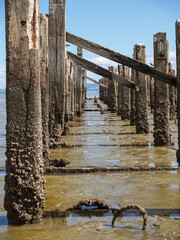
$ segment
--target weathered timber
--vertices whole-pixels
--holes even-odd
[[[43,141],[43,156],[45,164],[45,166],[49,166],[49,109],[49,83],[48,64],[48,15],[44,14],[40,14],[40,70],[41,90],[41,96],[42,116],[42,125],[43,129],[42,133]]]
[[[46,173],[47,175],[56,174],[83,174],[92,173],[111,172],[124,172],[149,171],[179,171],[180,169],[180,168],[164,167],[122,167],[97,167],[94,166],[90,167],[68,167],[64,168],[60,167],[46,168],[45,174]]]
[[[129,120],[130,118],[130,89],[125,86],[122,86],[122,108],[121,119],[124,120]],[[123,77],[124,77],[128,79],[130,78],[130,71],[129,67],[123,65]]]
[[[82,71],[82,101],[81,105],[83,109],[84,108],[86,101],[86,97],[87,87],[87,83],[86,76],[87,72],[84,68]]]
[[[87,76],[86,75],[86,79],[87,79],[99,85],[104,88],[108,89],[108,86],[104,85],[104,84],[93,79]]]
[[[77,113],[76,111],[77,116],[81,116],[82,109],[81,107],[82,103],[81,105],[82,101],[82,66],[78,64],[77,65],[77,81],[76,79],[77,83],[76,82],[77,86],[76,88],[77,94],[76,92],[77,96],[76,99],[77,109]],[[83,55],[83,49],[81,47],[77,47],[77,57],[78,55],[81,59]]]
[[[55,0],[50,0],[49,5],[49,70],[50,92],[50,136],[53,141],[60,141],[61,134],[64,127],[65,105],[65,93],[64,95],[65,89],[65,45],[66,37],[65,30],[66,0],[61,0],[53,1]]]
[[[136,116],[136,133],[139,134],[148,133],[149,131],[149,126],[147,112],[147,86],[145,76],[144,74],[139,72],[135,71],[135,86],[136,84],[135,92],[135,96]],[[145,63],[146,61],[145,49],[145,45],[141,44],[135,44],[134,47],[134,58]]]
[[[154,108],[154,78],[149,77],[151,78],[149,79],[150,83],[150,102],[151,112],[153,112]]]
[[[123,98],[122,94],[123,95],[122,93],[123,89],[123,85],[119,83],[118,84],[118,92],[117,96],[118,94],[117,99],[118,97],[117,104],[118,104],[117,111],[117,115],[120,116],[121,116],[122,112],[122,96]],[[120,64],[118,66],[118,74],[121,76],[123,76],[123,66],[124,65]]]
[[[109,81],[109,88],[108,92],[109,98],[108,96],[109,100],[108,102],[110,103],[108,105],[112,113],[115,113],[117,110],[117,83],[115,82]],[[111,66],[109,67],[109,71],[110,71],[114,73],[118,72],[117,71],[117,69],[115,67]]]
[[[135,98],[135,90],[133,89],[129,90],[131,91],[131,95],[130,106],[131,110],[130,108],[130,124],[131,126],[135,126],[136,120],[136,113]],[[131,69],[131,81],[135,82],[135,70],[133,69]],[[133,55],[134,57],[134,54]]]
[[[72,53],[67,51],[68,56],[72,58],[73,59],[84,68],[95,73],[108,79],[114,81],[130,88],[135,88],[135,84],[129,80],[114,73],[113,73],[110,71],[91,62],[85,59],[83,59]]]
[[[176,88],[173,86],[169,85],[169,104],[170,102],[169,112],[170,120],[171,120],[175,119],[176,113]],[[175,76],[175,70],[174,72],[172,62],[169,62],[168,65],[168,73],[174,76]]]
[[[64,124],[64,128],[63,135],[68,135],[69,133],[69,123],[71,116],[71,93],[72,95],[71,90],[71,70],[72,72],[71,65],[71,60],[68,58],[65,59],[66,66],[66,70],[65,87],[64,95],[65,97],[65,111]]]
[[[5,0],[6,20],[6,36],[7,70],[6,93],[7,115],[7,134],[6,138],[7,142],[6,156],[7,156],[6,166],[4,207],[7,211],[8,224],[21,224],[39,222],[42,217],[43,209],[45,205],[45,180],[43,176],[44,172],[44,163],[42,153],[42,131],[40,81],[39,41],[39,0]]]
[[[70,33],[66,32],[66,40],[71,43],[78,46],[102,56],[109,59],[127,66],[136,70],[137,71],[141,72],[157,79],[165,83],[167,83],[174,86],[177,86],[177,78],[173,76],[167,74],[144,63],[121,54],[115,51],[109,49],[100,45],[84,39],[80,37],[74,35]]]
[[[180,165],[180,20],[177,20],[176,23],[176,63],[177,79],[177,110],[178,126],[178,147],[179,145],[177,152],[176,151],[177,161]]]
[[[68,112],[70,120],[73,120],[75,113],[75,93],[74,95],[75,89],[75,80],[74,73],[75,75],[74,70],[74,63],[71,59],[67,58],[66,61],[66,73],[67,77],[66,81],[68,82],[68,88],[70,89],[68,89],[70,93],[69,95],[69,99],[68,100],[70,101],[69,106],[70,104],[69,109],[68,108],[67,110],[68,106],[66,106],[66,112]]]
[[[154,139],[154,145],[157,146],[166,146],[170,144],[170,139],[169,118],[169,114],[168,103],[169,105],[168,85],[165,83],[159,81],[159,80],[155,79],[154,94],[155,97],[154,102],[154,135],[153,133]],[[161,70],[162,71],[166,72],[167,70],[168,56],[168,46],[166,38],[166,33],[156,33],[158,34],[154,34],[154,67]]]

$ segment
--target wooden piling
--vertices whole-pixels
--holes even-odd
[[[124,120],[129,120],[130,118],[130,89],[124,86],[122,88],[122,108],[121,119]],[[123,77],[127,79],[131,78],[130,77],[130,71],[129,67],[123,65]]]
[[[50,92],[50,133],[51,141],[59,142],[62,132],[64,129],[65,107],[65,49],[66,35],[65,28],[66,6],[66,0],[50,0],[49,3],[49,70]]]
[[[88,72],[84,69],[82,69],[82,104],[81,105],[83,109],[84,107],[86,102],[86,98],[87,86],[86,73]]]
[[[136,119],[135,123],[136,125],[136,133],[139,134],[148,133],[149,131],[149,126],[147,112],[147,85],[145,77],[146,76],[142,73],[135,71],[134,75],[135,79],[135,97],[136,115]],[[135,44],[134,47],[134,57],[135,59],[144,63],[146,62],[145,47],[145,45],[141,44]]]
[[[44,163],[42,155],[42,133],[40,76],[39,45],[39,0],[23,0],[19,1],[13,0],[5,0],[6,18],[6,38],[7,68],[6,96],[7,112],[7,137],[6,135],[7,145],[6,153],[7,159],[6,163],[5,192],[4,206],[7,211],[8,224],[21,224],[39,222],[42,217],[43,209],[45,205],[45,192],[44,185],[45,181],[43,176],[44,172]]]
[[[109,87],[108,91],[109,97],[109,103],[108,105],[112,113],[115,113],[117,110],[117,83],[112,81],[113,82],[109,82]],[[115,67],[111,66],[109,67],[109,71],[110,71],[114,73],[116,73],[116,71]]]
[[[168,106],[169,102],[168,95],[168,88],[167,84],[163,83],[156,79],[155,78],[155,83],[154,92],[155,96],[154,103],[154,135],[153,133],[154,139],[154,145],[157,146],[165,146],[169,145],[170,141],[169,119],[169,115]],[[167,72],[168,54],[168,50],[166,37],[166,33],[157,33],[155,34],[154,35],[154,67],[159,70],[164,71],[165,73]]]
[[[177,110],[178,126],[178,149],[176,153],[177,159],[177,161],[180,165],[180,20],[176,20],[176,63],[177,79]]]
[[[48,15],[44,14],[40,14],[40,71],[41,91],[41,95],[42,115],[42,125],[43,129],[42,133],[43,145],[43,154],[44,162],[46,167],[49,166],[49,109],[49,83],[48,56]]]
[[[176,88],[173,86],[169,85],[169,106],[170,104],[169,110],[169,114],[170,120],[171,120],[175,119],[176,115]],[[168,74],[175,76],[175,70],[174,72],[172,62],[169,62],[168,65]]]
[[[155,111],[154,110],[154,78],[150,77],[149,76],[150,86],[150,104],[151,112]]]
[[[136,120],[136,113],[135,98],[135,89],[131,89],[130,92],[131,96],[130,103],[130,124],[131,126],[135,126]],[[131,69],[131,81],[134,82],[135,82],[135,70],[133,69]],[[133,53],[133,57],[134,59],[134,55]]]
[[[77,68],[77,80],[76,78],[77,84],[77,89],[76,87],[77,95],[76,101],[77,105],[77,113],[76,111],[77,116],[81,116],[82,108],[82,68],[78,63]],[[83,52],[82,48],[78,47],[77,48],[77,55],[82,58]]]
[[[122,104],[123,90],[123,85],[119,83],[118,84],[118,96],[117,105],[118,103],[117,111],[117,115],[120,116],[121,116],[122,112]],[[118,74],[121,76],[123,76],[123,66],[124,65],[120,64],[118,66]]]

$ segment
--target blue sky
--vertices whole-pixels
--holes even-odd
[[[66,13],[67,13],[66,22],[66,27],[67,31],[100,44],[128,56],[132,56],[133,48],[134,44],[139,43],[146,44],[147,62],[153,62],[152,56],[153,50],[153,33],[160,32],[166,32],[169,41],[170,59],[175,64],[175,23],[176,19],[180,19],[180,0],[110,0],[66,0],[67,4]],[[0,50],[0,88],[5,88],[5,31],[4,0],[0,0],[0,41],[1,45]],[[116,65],[110,61],[88,52],[84,50],[84,57],[89,59],[105,67],[109,65]],[[40,11],[43,13],[48,13],[48,0],[40,0]],[[76,47],[71,46],[67,49],[76,52]],[[90,75],[97,79],[98,77],[90,73]]]

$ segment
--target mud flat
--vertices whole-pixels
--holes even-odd
[[[149,117],[150,121],[150,134],[135,134],[135,128],[130,126],[128,121],[123,121],[113,113],[106,111],[102,115],[92,101],[87,101],[85,109],[91,111],[84,111],[81,117],[75,118],[74,122],[71,122],[70,135],[62,137],[62,142],[67,142],[67,147],[59,149],[51,149],[51,158],[67,157],[72,163],[66,167],[124,167],[168,167],[170,171],[136,171],[96,173],[86,174],[79,174],[45,175],[46,180],[47,202],[44,211],[44,218],[41,223],[21,226],[8,226],[7,223],[6,213],[3,207],[4,191],[3,192],[5,172],[1,171],[0,178],[0,239],[16,240],[33,239],[93,239],[178,239],[180,235],[179,223],[180,219],[180,200],[179,196],[180,184],[180,171],[177,170],[178,165],[176,161],[177,131],[177,125],[172,121],[171,128],[171,147],[153,147],[152,131],[153,127],[152,116]],[[108,211],[88,209],[81,211],[73,211],[67,214],[62,215],[71,204],[75,204],[81,200],[92,199],[96,198],[104,199],[106,203],[115,208],[123,207],[129,204],[137,204],[145,208],[149,215],[148,225],[146,231],[142,231],[142,217],[134,209],[124,213],[122,217],[117,219],[112,229],[111,223],[113,216],[112,212]]]

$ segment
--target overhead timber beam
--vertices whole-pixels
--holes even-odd
[[[104,57],[109,59],[118,63],[120,63],[145,74],[157,79],[163,82],[171,85],[177,87],[177,78],[166,73],[158,70],[150,66],[135,59],[130,58],[115,51],[109,49],[100,45],[84,39],[80,37],[74,35],[70,33],[66,32],[66,41],[73,44]]]
[[[110,80],[121,84],[130,88],[135,88],[135,84],[131,81],[116,74],[108,70],[93,63],[85,59],[81,58],[78,56],[68,51],[67,50],[67,55],[74,60],[84,68],[88,70],[106,78]]]
[[[108,86],[105,85],[87,76],[86,75],[86,79],[91,81],[99,85],[99,86],[103,86],[101,87],[108,89]]]

